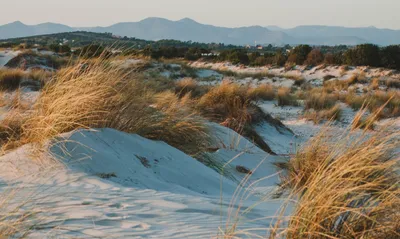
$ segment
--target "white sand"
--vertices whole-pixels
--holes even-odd
[[[281,156],[272,156],[266,153],[233,131],[217,124],[209,123],[216,138],[215,146],[218,150],[208,155],[212,165],[207,166],[163,142],[158,142],[110,129],[99,129],[95,131],[82,130],[61,136],[69,141],[50,148],[52,153],[58,162],[43,154],[39,161],[32,158],[30,145],[26,145],[0,157],[0,192],[7,190],[8,186],[21,188],[14,199],[15,203],[28,199],[29,203],[23,206],[21,214],[34,208],[38,213],[34,219],[37,227],[28,238],[211,238],[217,236],[219,226],[224,230],[236,216],[236,210],[240,206],[238,230],[250,228],[269,228],[271,220],[264,218],[275,216],[283,201],[271,199],[278,182],[278,173],[273,163],[282,159]],[[292,153],[305,142],[317,134],[323,126],[301,119],[302,107],[277,107],[274,101],[260,103],[261,108],[279,119],[294,132],[294,135],[266,123],[256,126],[257,131],[276,153],[285,155]],[[267,70],[272,73],[289,74],[299,74],[309,80],[320,79],[329,74],[341,79],[363,69],[355,68],[343,77],[337,67],[307,70],[297,67],[287,72],[280,68],[241,68],[227,64],[217,63],[215,67],[224,67],[246,73]],[[279,77],[258,79],[250,78],[238,79],[241,84],[257,84],[270,82],[290,87],[294,81]],[[340,133],[350,124],[355,112],[343,104],[343,120],[333,125]],[[199,77],[220,77],[211,69],[198,71]],[[253,171],[251,177],[245,181],[247,175],[236,171],[237,166]],[[368,74],[388,74],[373,68]],[[134,60],[126,63],[126,68],[139,63]],[[38,96],[25,91],[28,100]],[[203,81],[219,84],[222,80],[218,78],[214,81]],[[265,235],[267,230],[260,230],[259,235]],[[214,67],[208,65],[196,65],[200,67]],[[69,153],[63,153],[60,146]]]
[[[293,85],[294,81],[287,78],[296,77],[301,77],[314,86],[321,86],[325,77],[329,76],[333,79],[337,79],[344,80],[349,78],[354,75],[363,74],[369,78],[392,79],[390,78],[400,79],[400,73],[393,70],[380,68],[374,68],[362,66],[358,67],[351,67],[347,70],[343,70],[343,67],[335,66],[326,66],[320,65],[307,70],[305,66],[296,66],[291,69],[287,70],[283,67],[261,66],[263,67],[252,67],[239,65],[235,65],[225,62],[214,63],[198,61],[190,64],[191,67],[202,69],[199,71],[205,71],[204,68],[208,73],[210,70],[231,71],[240,74],[268,74],[275,75],[275,77],[263,77],[259,79],[255,77],[248,77],[248,79],[237,79],[239,84],[244,83],[251,83],[255,85],[264,83],[268,83],[278,87],[281,86],[290,87]],[[218,84],[220,82],[215,81],[212,85]]]
[[[225,227],[225,222],[240,204],[244,209],[256,203],[262,203],[248,213],[239,213],[241,220],[238,228],[253,227],[268,227],[271,220],[249,221],[258,218],[274,215],[282,202],[270,200],[264,203],[260,197],[274,191],[277,181],[276,171],[272,163],[274,159],[229,129],[214,124],[219,140],[218,144],[227,146],[235,142],[235,149],[226,147],[212,154],[216,162],[225,163],[240,154],[226,169],[228,174],[234,177],[223,177],[214,170],[164,143],[148,140],[136,135],[127,134],[110,129],[101,129],[95,132],[84,130],[65,136],[71,141],[64,145],[71,155],[60,153],[59,146],[51,149],[65,165],[65,167],[54,167],[46,172],[40,162],[31,159],[29,153],[29,145],[20,148],[0,158],[0,178],[8,183],[15,182],[25,190],[42,191],[32,198],[36,201],[35,209],[41,211],[41,230],[34,231],[31,237],[36,238],[54,237],[59,238],[71,237],[84,238],[102,237],[109,238],[209,238],[217,234],[219,226]],[[244,166],[255,171],[247,184],[247,191],[243,191],[248,197],[243,201],[238,200],[231,205],[232,195],[245,175],[234,170],[237,165]],[[274,175],[256,185],[250,185],[254,181],[268,175]],[[99,178],[100,173],[105,175],[115,173],[115,177]],[[5,189],[2,183],[0,189]]]
[[[20,53],[20,51],[4,50],[2,51],[0,51],[0,68],[7,64],[9,60],[10,60],[16,56]]]

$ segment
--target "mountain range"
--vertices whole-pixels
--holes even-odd
[[[286,29],[275,26],[253,26],[232,28],[201,24],[191,19],[187,18],[176,21],[160,18],[148,18],[138,22],[129,22],[119,23],[106,27],[96,27],[76,28],[65,25],[53,23],[46,23],[35,25],[26,25],[19,21],[0,26],[0,39],[4,39],[48,34],[65,32],[69,32],[81,30],[93,32],[110,32],[115,35],[131,37],[148,40],[173,39],[183,41],[192,41],[208,43],[212,42],[238,45],[269,44],[281,45],[286,44],[334,45],[346,44],[344,45],[353,45],[365,43],[371,43],[379,45],[385,45],[400,44],[400,30],[380,29],[373,27],[365,27],[355,28],[332,26],[299,26],[294,28]]]

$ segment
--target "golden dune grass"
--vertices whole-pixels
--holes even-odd
[[[276,94],[274,89],[273,86],[267,84],[263,84],[256,87],[249,87],[248,92],[247,92],[250,99],[255,100],[274,100]]]
[[[298,106],[298,103],[294,95],[291,94],[290,90],[291,89],[286,87],[282,87],[278,89],[277,96],[278,105],[281,106]]]
[[[328,124],[317,136],[313,138],[285,163],[277,163],[281,177],[281,188],[288,193],[281,193],[283,203],[281,208],[272,216],[256,219],[257,221],[272,220],[273,224],[264,228],[247,228],[241,229],[238,224],[240,220],[236,218],[230,220],[234,222],[223,230],[220,228],[217,238],[266,238],[273,239],[277,238],[296,239],[302,238],[313,239],[346,239],[361,238],[370,239],[383,238],[394,239],[400,237],[400,167],[400,157],[398,149],[400,148],[400,133],[390,124],[385,125],[377,131],[368,131],[358,128],[345,130],[340,134],[332,130]],[[371,117],[377,117],[378,111]],[[353,121],[358,121],[360,117],[356,117]],[[359,114],[365,113],[365,108]]]
[[[41,145],[60,134],[78,129],[100,128],[108,127],[130,133],[136,133],[146,138],[164,141],[191,155],[196,154],[203,150],[209,141],[208,130],[203,119],[196,114],[182,106],[181,101],[184,99],[179,99],[175,96],[175,101],[169,101],[170,105],[164,105],[161,109],[155,106],[160,97],[144,83],[135,79],[135,74],[110,63],[109,59],[100,58],[93,60],[82,60],[74,65],[61,70],[46,84],[33,108],[26,117],[21,127],[22,129],[17,141],[11,144],[16,145],[32,143]]]

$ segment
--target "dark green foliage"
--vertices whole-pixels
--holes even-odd
[[[232,62],[230,63],[234,64],[244,64],[246,65],[250,63],[250,60],[246,50],[242,49],[232,49],[234,50],[229,50],[221,51],[219,56],[218,59],[219,60]]]
[[[312,48],[308,45],[299,45],[295,47],[290,53],[288,61],[292,63],[294,63],[298,65],[302,65],[304,63],[307,58],[308,54],[312,51]]]
[[[285,55],[280,51],[279,51],[275,54],[273,64],[277,65],[278,66],[283,66],[285,65],[287,60],[287,56]]]
[[[209,51],[203,48],[199,48],[195,47],[194,48],[190,48],[186,51],[185,56],[184,56],[186,60],[194,61],[200,59],[202,56],[202,54],[206,54],[210,53]]]
[[[359,65],[377,67],[381,65],[380,58],[379,48],[377,45],[369,44],[364,44],[356,46],[356,47],[345,52],[344,57],[344,63],[349,64],[347,65],[352,65],[361,66]]]
[[[54,52],[59,53],[69,53],[71,52],[71,48],[67,45],[54,44],[50,44],[52,45],[49,45],[49,49]]]
[[[314,66],[322,63],[324,59],[324,57],[321,51],[320,50],[315,48],[309,53],[305,62],[303,63],[307,65],[312,65]]]
[[[91,44],[83,47],[80,52],[79,52],[82,57],[89,58],[96,58],[102,55],[106,54],[108,55],[107,51],[106,53],[105,51],[105,47],[104,47],[100,45],[95,44]]]
[[[389,46],[382,48],[380,54],[381,58],[381,62],[382,66],[393,69],[397,69],[400,70],[400,45],[391,45],[393,46]]]
[[[328,64],[339,65],[345,64],[355,66],[368,65],[366,66],[382,67],[400,70],[400,45],[396,45],[379,48],[378,46],[370,44],[365,44],[353,47],[343,45],[333,46],[318,46],[318,51],[307,45],[299,45],[294,48],[289,45],[281,46],[263,46],[263,49],[257,49],[253,47],[247,48],[243,46],[227,45],[220,43],[201,43],[189,41],[168,40],[150,41],[127,37],[121,37],[115,36],[111,33],[96,33],[81,31],[73,32],[52,34],[11,39],[0,40],[0,47],[19,47],[26,49],[35,45],[39,48],[49,48],[58,53],[66,53],[70,52],[70,47],[75,49],[84,47],[83,51],[76,49],[75,54],[80,54],[86,51],[88,56],[97,56],[106,47],[119,48],[124,50],[121,54],[128,55],[143,56],[150,56],[156,59],[161,58],[171,59],[172,58],[184,58],[191,61],[202,59],[210,61],[229,61],[235,64],[242,64],[254,66],[274,65],[283,66],[287,63],[296,64],[307,64],[314,65],[322,63]],[[68,40],[68,45],[58,45],[63,40]],[[291,54],[286,54],[289,49]],[[99,44],[104,47],[99,48]]]

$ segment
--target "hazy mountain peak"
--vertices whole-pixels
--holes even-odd
[[[188,17],[184,18],[178,21],[178,22],[189,23],[199,23],[194,20],[190,18],[186,18]]]
[[[138,22],[154,22],[158,21],[161,22],[159,21],[166,22],[170,22],[170,20],[164,18],[156,17],[150,17],[146,18]]]
[[[138,22],[129,22],[119,23],[106,27],[72,28],[65,25],[53,23],[45,23],[37,25],[26,25],[19,21],[0,26],[0,39],[29,36],[83,30],[102,33],[106,32],[110,32],[116,35],[140,38],[147,40],[172,39],[184,41],[192,41],[208,43],[212,42],[230,44],[241,45],[254,44],[255,41],[259,44],[299,44],[322,45],[337,45],[341,44],[354,45],[362,43],[372,43],[380,45],[400,44],[400,30],[379,29],[375,27],[350,27],[314,25],[305,25],[287,29],[281,28],[277,26],[269,26],[265,27],[257,26],[240,27],[232,28],[201,24],[190,18],[186,18],[176,21],[172,21],[164,18],[154,17],[150,17]]]
[[[274,31],[281,31],[285,29],[283,28],[282,28],[276,25],[269,25],[265,27],[268,29]]]
[[[27,26],[25,24],[20,21],[15,21],[13,22],[12,22],[8,24],[5,25],[23,26]]]

